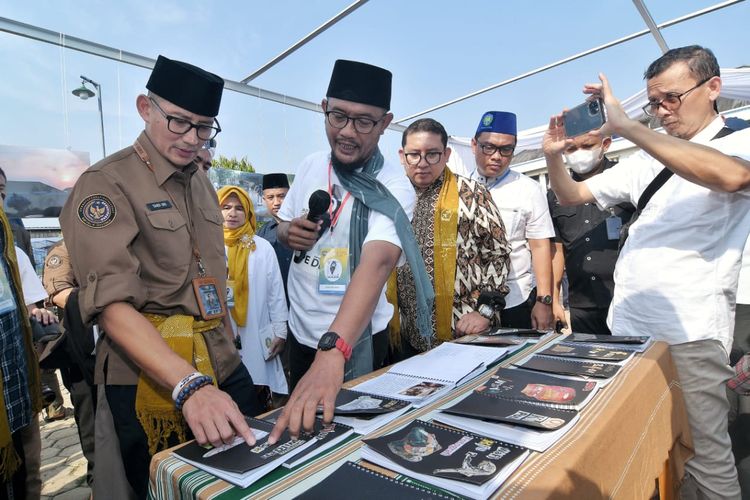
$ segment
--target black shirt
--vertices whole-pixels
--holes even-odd
[[[572,308],[608,308],[611,301],[614,287],[613,272],[617,258],[618,238],[608,239],[606,219],[612,215],[619,217],[623,224],[629,221],[635,209],[630,203],[623,203],[604,211],[600,210],[594,202],[576,206],[561,206],[552,190],[548,194],[549,209],[555,231],[555,242],[562,243],[566,270],[569,283],[569,301]],[[605,158],[605,170],[616,164]],[[580,177],[573,173],[574,180],[581,181]]]

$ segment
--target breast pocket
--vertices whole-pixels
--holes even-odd
[[[149,248],[159,265],[170,268],[181,267],[190,264],[191,244],[185,218],[176,210],[160,210],[146,214],[152,229],[148,234]]]
[[[223,219],[221,214],[218,209],[204,208],[199,208],[205,220],[219,226],[223,226]]]
[[[575,219],[577,212],[576,207],[556,207],[553,213],[554,222],[558,233],[564,243],[569,244],[578,238],[582,228],[580,222]]]
[[[199,211],[201,215],[197,220],[202,226],[197,232],[201,241],[201,248],[206,250],[210,249],[224,256],[225,252],[223,234],[223,217],[220,211],[216,208],[211,208],[201,207]]]
[[[516,208],[510,208],[498,207],[506,230],[506,237],[514,239],[518,239],[523,234],[518,234],[521,227],[521,221],[522,215],[520,210]]]

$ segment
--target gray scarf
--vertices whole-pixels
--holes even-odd
[[[417,326],[421,336],[429,340],[432,334],[432,324],[431,319],[434,297],[434,291],[430,278],[425,269],[420,250],[415,238],[410,220],[397,200],[384,185],[375,178],[385,164],[383,156],[377,148],[372,157],[368,160],[360,171],[343,167],[333,160],[332,166],[341,184],[354,198],[354,202],[350,224],[349,247],[350,268],[352,276],[360,260],[362,246],[367,235],[370,209],[377,211],[393,220],[405,256],[414,276],[417,299]],[[370,322],[353,349],[353,354],[345,368],[345,380],[349,380],[371,372],[373,368],[372,324]]]

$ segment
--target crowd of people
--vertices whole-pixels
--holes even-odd
[[[392,73],[385,69],[357,61],[336,60],[322,106],[329,149],[304,158],[291,185],[285,173],[266,174],[263,179],[263,200],[272,218],[259,229],[251,196],[239,186],[225,186],[215,193],[206,175],[215,152],[223,79],[192,65],[160,56],[135,106],[145,126],[133,145],[103,159],[80,176],[59,217],[64,239],[46,255],[43,289],[24,269],[31,267],[14,244],[13,227],[0,210],[0,348],[4,410],[0,415],[0,498],[35,498],[40,494],[38,414],[43,405],[32,323],[57,323],[39,301],[48,299],[62,311],[68,388],[73,396],[79,432],[89,464],[94,498],[146,498],[152,454],[190,439],[218,446],[239,436],[252,446],[256,439],[243,417],[283,406],[269,441],[311,428],[320,406],[327,422],[342,383],[459,337],[505,327],[551,330],[563,322],[575,332],[621,335],[643,334],[668,343],[685,399],[696,455],[685,465],[684,498],[739,498],[748,478],[735,465],[747,435],[742,396],[729,398],[727,387],[742,395],[748,389],[747,320],[735,322],[739,275],[750,224],[750,131],[726,125],[715,106],[722,87],[718,63],[709,49],[692,46],[670,50],[650,65],[644,74],[649,101],[643,110],[662,124],[666,135],[627,117],[604,75],[583,92],[604,102],[607,120],[603,127],[576,137],[565,136],[563,113],[552,115],[543,143],[551,190],[510,168],[517,142],[517,115],[503,110],[482,113],[471,144],[476,166],[464,177],[448,168],[451,151],[445,126],[431,118],[417,119],[403,131],[398,165],[378,148],[379,139],[394,118],[390,112]],[[617,163],[605,157],[613,135],[631,140],[642,152]],[[564,309],[560,291],[564,272],[569,282],[569,317]]]

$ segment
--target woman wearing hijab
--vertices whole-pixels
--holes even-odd
[[[288,386],[278,354],[283,350],[287,333],[288,312],[280,270],[273,247],[266,240],[255,236],[256,224],[254,206],[247,192],[237,186],[225,186],[217,191],[224,220],[224,238],[228,261],[228,304],[232,324],[239,341],[239,351],[243,362],[252,376],[262,399],[270,404],[268,390],[275,395],[288,395]]]

